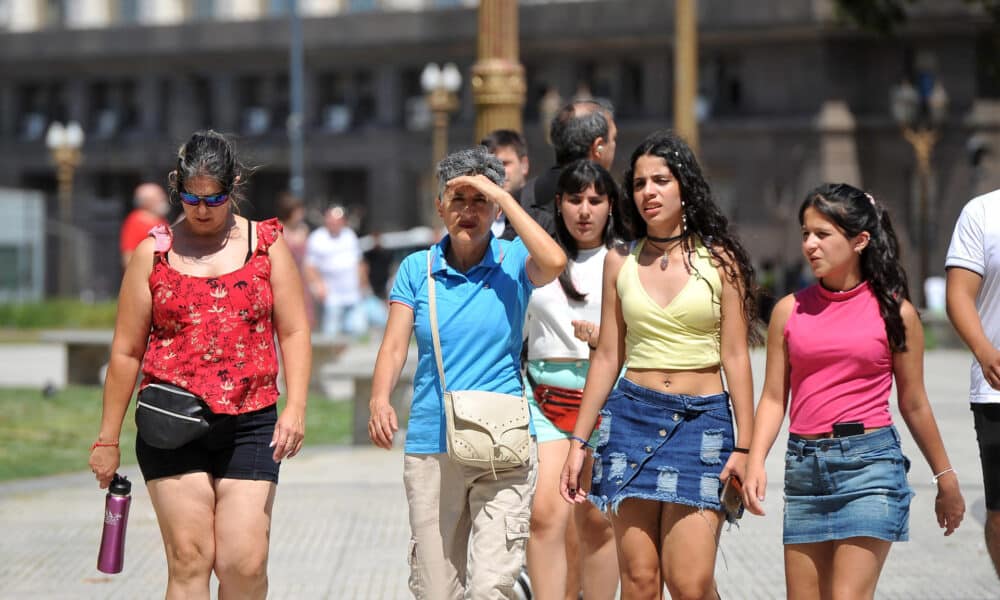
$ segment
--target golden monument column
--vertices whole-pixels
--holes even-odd
[[[471,69],[471,85],[476,112],[475,143],[492,130],[503,128],[522,132],[522,116],[526,88],[523,66],[519,63],[518,18],[518,0],[481,0],[478,15],[478,38],[477,61]]]
[[[697,6],[696,0],[676,0],[675,8],[674,89],[674,130],[687,141],[692,150],[697,154],[699,149],[698,127],[695,108],[698,89],[698,71]]]

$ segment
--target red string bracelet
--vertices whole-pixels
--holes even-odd
[[[105,442],[95,441],[92,445],[90,449],[91,453],[92,451],[99,447],[119,447],[119,442]]]

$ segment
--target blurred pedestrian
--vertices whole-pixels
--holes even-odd
[[[120,230],[119,245],[123,269],[127,266],[129,261],[138,244],[148,237],[150,230],[159,225],[167,225],[166,219],[169,209],[168,199],[163,187],[156,183],[146,182],[136,187],[133,196],[134,207],[124,220]]]
[[[673,132],[660,131],[649,135],[633,152],[625,179],[625,198],[617,213],[634,244],[609,250],[604,265],[600,330],[560,486],[565,501],[583,504],[589,497],[581,474],[591,436],[600,417],[589,500],[610,513],[617,546],[623,598],[658,598],[665,583],[672,598],[710,598],[715,592],[714,572],[718,540],[725,517],[719,496],[728,477],[742,479],[752,427],[753,391],[748,342],[756,319],[754,273],[748,256],[715,203],[691,148]]]
[[[610,171],[614,160],[616,149],[617,129],[610,104],[601,101],[585,100],[564,105],[552,120],[550,132],[557,164],[537,177],[528,180],[518,196],[519,204],[551,235],[555,235],[554,211],[557,182],[563,168],[571,162],[582,159],[589,159]],[[509,225],[501,237],[505,239],[513,239],[518,233]]]
[[[491,153],[498,157],[504,165],[505,175],[504,189],[513,195],[517,195],[524,186],[529,170],[529,163],[526,143],[522,135],[514,130],[504,129],[499,129],[491,132],[479,142]],[[501,210],[490,228],[496,237],[501,236],[506,228],[506,218]]]
[[[577,598],[580,592],[587,600],[614,599],[618,584],[617,560],[611,523],[591,502],[572,506],[560,499],[559,478],[570,442],[589,365],[590,349],[599,339],[603,268],[606,254],[614,239],[611,214],[619,204],[618,185],[603,167],[585,159],[568,164],[559,178],[556,199],[556,240],[567,255],[569,264],[557,280],[533,291],[526,315],[527,355],[525,386],[538,444],[539,474],[531,514],[531,535],[528,541],[527,559],[533,597],[539,600]],[[584,461],[582,485],[589,488],[593,457],[589,451]]]
[[[986,511],[985,542],[996,572],[1000,577],[1000,189],[973,199],[964,207],[955,227],[946,259],[946,301],[948,315],[957,332],[973,354],[974,361],[970,371],[970,400],[979,447],[984,482]]]
[[[514,581],[522,565],[538,464],[532,442],[527,463],[493,473],[490,465],[475,467],[455,461],[448,452],[443,397],[445,381],[449,390],[476,390],[521,396],[520,356],[525,311],[531,291],[554,280],[566,265],[565,254],[554,240],[540,228],[502,187],[505,172],[499,160],[481,147],[451,153],[438,166],[437,210],[449,233],[430,249],[409,255],[399,267],[390,299],[389,320],[375,365],[370,403],[369,436],[377,446],[390,450],[399,424],[389,399],[404,364],[413,333],[417,337],[418,361],[405,445],[404,482],[408,501],[411,538],[407,559],[410,566],[410,589],[416,598],[430,600],[511,597]],[[523,235],[511,242],[496,240],[489,228],[499,208]],[[428,292],[432,283],[436,299],[436,327],[440,341],[440,365],[432,336]],[[497,415],[497,419],[517,420],[513,415]],[[447,375],[442,383],[439,368]]]
[[[347,224],[347,213],[345,207],[333,204],[324,211],[324,226],[316,229],[308,236],[304,270],[309,289],[321,309],[320,330],[324,335],[335,336],[343,334],[356,337],[364,333],[368,326],[362,304],[362,278],[361,265],[362,255],[357,236]]]
[[[162,534],[168,567],[166,598],[208,598],[211,574],[218,577],[220,598],[266,598],[268,585],[267,564],[271,517],[280,461],[298,454],[304,435],[306,396],[311,362],[309,333],[298,272],[276,219],[255,223],[233,213],[245,176],[230,140],[212,130],[194,133],[180,149],[171,179],[171,197],[180,201],[184,215],[171,227],[159,226],[138,246],[123,278],[99,435],[90,453],[90,465],[102,489],[107,487],[120,464],[119,435],[140,366],[142,370],[141,398],[168,393],[200,408],[200,417],[172,418],[169,412],[156,414],[175,423],[153,430],[140,423],[135,451]],[[208,421],[207,431],[176,448],[170,443],[180,428],[201,419]],[[279,416],[277,410],[278,349],[283,356],[287,401]]]
[[[937,491],[935,506],[938,523],[949,536],[961,523],[966,508],[928,400],[923,378],[924,337],[919,317],[910,301],[906,275],[899,261],[898,244],[887,210],[870,195],[848,184],[824,184],[809,192],[799,210],[803,253],[819,283],[779,300],[773,311],[768,334],[766,377],[756,416],[743,494],[747,508],[761,516],[767,487],[765,461],[788,411],[790,421],[784,475],[784,557],[787,598],[872,598],[892,543],[907,540],[911,490],[905,477],[911,463],[902,453],[899,434],[893,424],[888,398],[895,378],[900,413],[931,468]]]
[[[300,272],[304,276],[304,262],[308,237],[311,229],[306,221],[306,209],[302,200],[289,192],[284,192],[279,198],[276,209],[276,216],[283,227],[283,235],[286,243]],[[315,327],[316,320],[315,309],[311,294],[304,290],[304,296],[305,306],[311,328]]]

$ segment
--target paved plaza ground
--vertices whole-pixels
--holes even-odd
[[[307,447],[299,457],[284,463],[274,513],[270,568],[270,599],[408,599],[405,555],[408,537],[407,512],[402,483],[402,453],[365,447]],[[128,530],[125,572],[107,577],[94,568],[101,530],[103,495],[88,472],[0,484],[0,599],[161,598],[165,583],[165,562],[155,518],[143,485],[136,485]],[[911,507],[910,542],[893,546],[878,589],[877,598],[922,599],[1000,599],[1000,582],[992,571],[982,538],[983,494],[975,437],[966,399],[968,354],[956,351],[935,351],[926,356],[927,385],[949,452],[961,478],[968,509],[966,521],[954,535],[944,539],[936,525],[933,510],[934,491],[929,470],[895,412],[904,437],[904,451],[914,461],[909,481],[916,494]],[[739,527],[723,532],[716,579],[723,599],[780,598],[784,597],[781,537],[783,436],[768,459],[769,484],[766,517],[745,516]],[[763,353],[754,353],[754,369],[758,390],[762,382]],[[132,480],[140,480],[136,467],[123,469]]]

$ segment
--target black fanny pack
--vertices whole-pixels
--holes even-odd
[[[150,446],[162,449],[175,449],[199,438],[206,434],[211,426],[208,419],[211,414],[204,402],[196,396],[181,388],[166,383],[150,383],[138,393],[135,420],[139,435]]]

